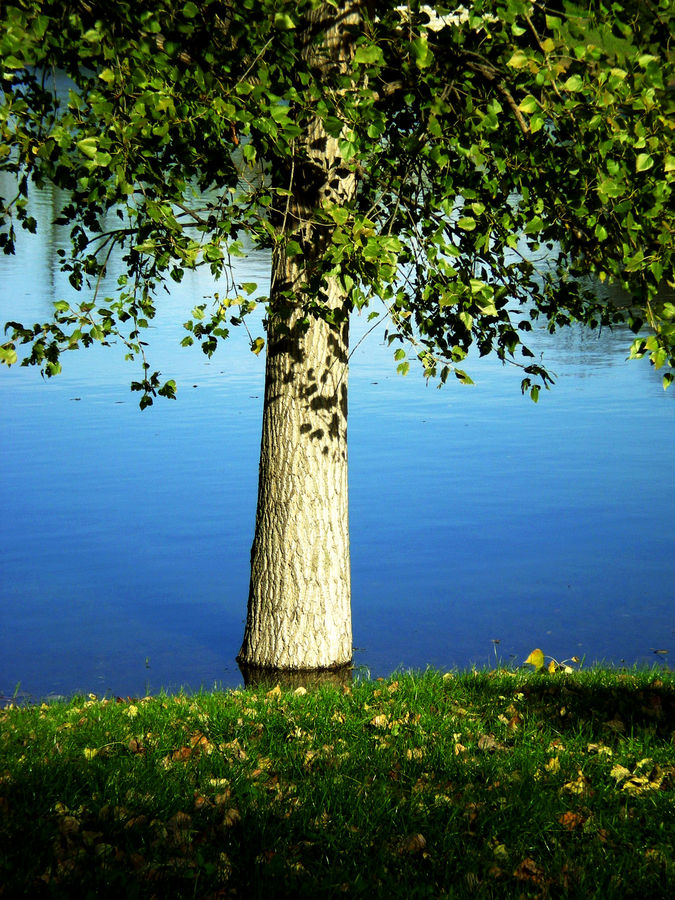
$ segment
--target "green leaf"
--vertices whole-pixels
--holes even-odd
[[[187,18],[195,18],[199,13],[199,9],[195,3],[190,0],[183,5],[182,11],[183,15]]]
[[[498,317],[499,313],[494,303],[491,299],[487,300],[483,300],[479,298],[476,303],[482,315],[493,317]]]
[[[524,112],[530,115],[540,110],[540,104],[533,95],[529,94],[521,101],[518,107],[523,113]]]
[[[16,351],[13,347],[9,346],[0,346],[0,363],[5,364],[9,366],[17,362],[17,355]]]
[[[422,69],[426,68],[432,65],[434,58],[433,52],[429,46],[426,36],[421,36],[410,42],[411,52],[417,68]]]
[[[506,64],[512,68],[519,69],[525,67],[529,62],[529,57],[521,50],[516,50]]]
[[[566,91],[571,92],[578,92],[584,89],[584,83],[582,78],[578,75],[572,75],[564,82],[563,87]]]
[[[274,15],[274,19],[273,21],[275,28],[284,31],[294,30],[296,27],[295,23],[288,13],[281,13],[279,12]]]
[[[455,368],[454,373],[458,380],[463,384],[469,386],[474,384],[474,382],[468,374],[463,370]]]
[[[302,247],[297,241],[293,240],[289,240],[286,245],[286,255],[289,257],[293,257],[298,255],[302,253]]]
[[[640,172],[648,170],[652,168],[654,164],[654,159],[650,154],[646,153],[642,153],[637,155],[636,162],[636,172]]]
[[[370,45],[360,45],[356,50],[354,57],[354,63],[371,65],[369,64],[383,63],[384,59],[383,52],[379,46],[372,44]]]
[[[542,231],[544,227],[544,223],[543,219],[539,216],[535,216],[526,224],[524,229],[524,233],[529,235],[532,234],[537,234]]]
[[[457,227],[463,230],[468,231],[473,231],[477,226],[477,222],[471,217],[465,216],[459,218],[457,222]]]
[[[344,226],[349,218],[349,210],[343,207],[333,206],[328,211],[328,213],[335,222],[340,226]]]
[[[76,145],[79,151],[85,156],[93,160],[95,157],[97,152],[99,139],[95,137],[88,137],[77,141]]]

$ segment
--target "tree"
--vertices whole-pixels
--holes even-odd
[[[240,660],[251,667],[294,669],[334,668],[351,661],[347,464],[348,317],[354,308],[387,317],[387,336],[402,375],[417,358],[427,379],[472,381],[461,365],[472,345],[523,369],[522,389],[535,399],[553,380],[525,343],[534,321],[542,317],[551,331],[579,320],[592,328],[626,321],[637,334],[630,355],[648,356],[655,367],[675,365],[675,306],[658,293],[665,281],[673,286],[673,63],[670,41],[674,20],[671,0],[544,4],[527,0],[477,0],[468,8],[344,0],[151,2],[145,4],[11,0],[3,6],[0,42],[4,64],[0,118],[0,168],[16,176],[17,194],[1,201],[3,250],[12,253],[17,225],[35,232],[27,204],[29,184],[53,183],[68,193],[56,223],[71,232],[72,253],[61,262],[84,301],[59,300],[52,320],[31,326],[11,321],[2,361],[34,363],[50,377],[60,371],[62,350],[118,341],[141,363],[140,406],[177,395],[175,382],[151,371],[144,338],[164,279],[180,280],[187,269],[206,264],[225,286],[213,303],[193,309],[183,344],[198,342],[209,356],[251,310],[256,285],[236,283],[231,260],[244,252],[243,239],[274,251],[265,322],[267,353],[259,490],[247,624]],[[114,297],[100,297],[99,285],[113,252],[120,255],[127,270]],[[618,282],[633,299],[621,308],[598,295],[602,282]],[[56,72],[72,80],[70,92],[58,91]],[[266,340],[251,336],[252,351],[260,353]]]

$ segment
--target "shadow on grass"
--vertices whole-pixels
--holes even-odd
[[[0,798],[0,897],[248,898],[253,897],[666,897],[675,891],[672,742],[675,729],[675,688],[657,677],[635,684],[632,676],[614,676],[609,684],[545,676],[513,679],[499,673],[442,680],[404,676],[394,692],[390,684],[357,686],[353,694],[325,691],[304,698],[240,694],[230,716],[227,697],[202,709],[197,698],[191,723],[178,726],[170,703],[160,743],[126,735],[87,754],[96,708],[80,727],[79,745],[67,744],[78,727],[67,728],[47,746],[29,732],[3,739],[8,758],[22,743],[22,753],[2,778]],[[628,773],[617,780],[612,767],[619,765]]]

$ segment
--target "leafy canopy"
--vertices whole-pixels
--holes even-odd
[[[236,283],[231,262],[249,247],[276,248],[306,264],[307,289],[291,299],[310,315],[335,316],[322,306],[322,284],[337,277],[345,292],[345,311],[382,299],[400,372],[408,371],[410,354],[418,357],[427,376],[470,378],[460,367],[471,345],[523,367],[523,388],[534,398],[552,379],[525,344],[533,321],[542,316],[551,330],[578,320],[591,326],[626,321],[637,334],[630,355],[648,356],[655,367],[675,365],[675,306],[659,290],[675,281],[673,254],[673,7],[671,0],[543,4],[526,0],[478,0],[467,7],[362,3],[348,67],[317,63],[321,52],[305,53],[309,41],[320,47],[323,33],[315,0],[204,0],[198,3],[6,0],[0,14],[0,52],[3,64],[0,116],[0,170],[12,174],[15,194],[0,199],[0,247],[13,253],[16,227],[37,230],[27,204],[31,185],[53,184],[65,192],[56,225],[70,230],[72,251],[60,260],[74,288],[84,291],[82,302],[57,301],[52,320],[31,326],[11,321],[0,359],[12,365],[20,343],[28,345],[21,360],[56,375],[62,350],[118,339],[142,362],[142,407],[157,394],[174,397],[175,383],[149,371],[142,334],[155,313],[158,285],[203,264],[225,283],[215,303],[194,308],[183,344],[199,341],[207,355],[251,309],[254,285]],[[314,208],[314,234],[322,234],[321,253],[313,252],[284,215],[290,198],[311,181],[355,171],[359,184],[355,198]],[[319,172],[304,136],[316,121],[340,144],[339,172]],[[100,283],[113,253],[127,270],[112,296],[101,296]],[[598,296],[601,282],[621,285],[631,298],[623,306]],[[328,20],[340,20],[345,5],[332,0],[323,5]],[[264,340],[252,337],[253,352],[260,352]]]

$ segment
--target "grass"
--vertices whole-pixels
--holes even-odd
[[[654,898],[675,896],[675,675],[666,671],[616,672],[599,669],[565,675],[500,671],[445,675],[433,671],[347,687],[283,692],[278,688],[121,701],[78,697],[67,703],[0,710],[0,897],[250,898],[261,897],[507,897]]]

